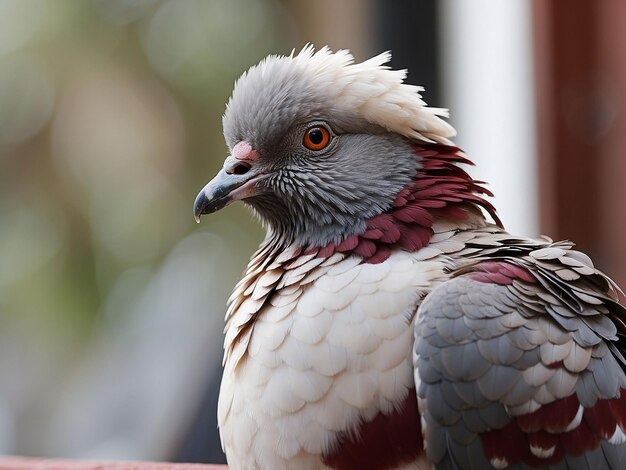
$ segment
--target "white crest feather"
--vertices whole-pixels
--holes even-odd
[[[386,64],[392,56],[387,51],[360,63],[355,63],[353,57],[348,50],[340,50],[334,53],[326,46],[315,52],[314,47],[308,44],[295,56],[293,50],[290,56],[270,56],[258,65],[259,68],[272,68],[276,62],[289,61],[304,72],[318,88],[329,93],[335,106],[355,112],[361,117],[390,131],[415,139],[430,142],[450,143],[450,138],[456,135],[456,130],[439,116],[448,117],[448,110],[440,108],[428,108],[421,96],[422,87],[405,84],[406,70],[391,70]]]

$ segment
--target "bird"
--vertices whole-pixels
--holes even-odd
[[[237,79],[223,117],[223,131],[229,154],[217,175],[200,191],[193,206],[196,220],[240,200],[256,215],[267,232],[227,303],[223,371],[218,407],[219,435],[231,469],[383,469],[400,468],[471,469],[508,468],[585,469],[622,468],[626,459],[626,314],[619,287],[570,242],[514,235],[504,230],[485,183],[470,177],[471,160],[452,140],[457,132],[447,121],[447,110],[427,106],[422,97],[423,88],[406,83],[406,71],[390,69],[388,52],[357,63],[349,51],[306,46],[297,53],[268,56]]]

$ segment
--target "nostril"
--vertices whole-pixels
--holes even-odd
[[[234,173],[237,175],[242,175],[248,172],[251,166],[241,163],[234,168]]]
[[[247,173],[250,169],[251,165],[245,162],[239,162],[234,166],[229,169],[225,170],[228,174],[243,175]]]

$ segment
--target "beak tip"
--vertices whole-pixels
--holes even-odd
[[[200,223],[201,216],[205,213],[205,209],[209,202],[208,199],[204,193],[204,191],[201,191],[196,198],[194,202],[193,211],[194,218],[196,223]]]

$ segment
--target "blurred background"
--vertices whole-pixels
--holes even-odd
[[[191,209],[196,193],[220,167],[227,151],[221,134],[221,117],[235,78],[268,53],[287,53],[308,43],[351,49],[358,61],[391,48],[394,67],[410,69],[409,82],[426,86],[425,98],[432,105],[451,108],[459,144],[478,165],[473,174],[489,182],[504,223],[514,233],[571,239],[595,258],[597,265],[626,287],[626,114],[626,3],[616,0],[590,2],[502,0],[435,1],[317,0],[0,0],[0,454],[85,458],[173,460],[223,462],[215,421],[225,301],[263,233],[241,204],[194,223]]]

